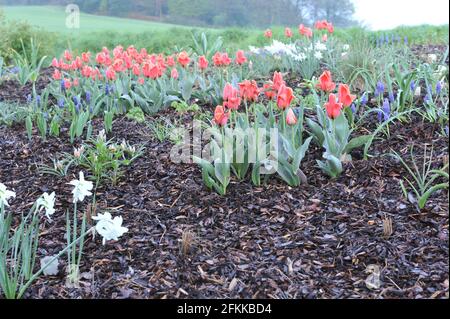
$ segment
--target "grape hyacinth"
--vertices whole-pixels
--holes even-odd
[[[375,96],[378,97],[384,93],[385,87],[383,83],[384,82],[379,81],[377,84],[375,92]]]
[[[390,104],[388,99],[385,99],[383,104],[383,108],[382,109],[384,117],[384,121],[385,121],[389,120],[391,111]]]
[[[367,92],[366,92],[362,95],[361,100],[361,104],[362,106],[366,106],[368,101],[368,99]]]
[[[410,90],[413,92],[415,92],[416,87],[416,83],[413,81],[411,81],[410,86]]]
[[[393,92],[390,92],[389,95],[389,99],[390,103],[394,103],[395,101],[395,96]]]
[[[91,101],[91,93],[88,91],[87,90],[85,94],[86,100],[86,101],[89,105]]]
[[[436,85],[436,94],[439,95],[440,95],[440,94],[442,90],[442,85],[441,81],[438,81]]]
[[[63,109],[65,105],[65,100],[63,99],[59,99],[58,102],[58,107],[61,109]]]

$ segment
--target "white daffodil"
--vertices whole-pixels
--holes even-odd
[[[314,56],[316,59],[321,60],[323,57],[322,53],[320,51],[316,51],[314,55]]]
[[[37,201],[37,210],[39,211],[43,211],[41,210],[45,209],[45,214],[48,219],[51,220],[51,214],[52,216],[55,212],[54,206],[55,204],[55,192],[54,192],[49,195],[48,193],[44,193]]]
[[[2,183],[0,183],[0,207],[3,206],[9,206],[8,201],[9,198],[15,198],[16,196],[16,194],[14,192],[7,190],[6,186]]]
[[[92,195],[92,193],[90,192],[93,188],[93,183],[84,179],[84,175],[81,171],[79,174],[79,180],[72,180],[69,184],[74,186],[74,188],[72,192],[73,194],[73,202],[75,203],[79,201],[79,202],[83,202],[84,198]]]
[[[345,44],[344,46],[343,44],[343,49],[344,51],[348,51],[350,49],[350,45],[349,44]]]
[[[315,50],[319,51],[323,51],[327,50],[327,46],[323,43],[322,43],[319,41],[317,41],[315,45]]]
[[[105,130],[101,130],[98,135],[97,139],[100,141],[106,141],[106,135]]]
[[[123,218],[120,216],[113,219],[110,213],[106,212],[105,214],[99,214],[91,219],[98,221],[94,229],[104,238],[102,242],[104,246],[107,240],[118,240],[124,233],[128,232],[128,228],[122,226]]]

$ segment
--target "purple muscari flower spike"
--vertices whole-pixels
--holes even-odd
[[[394,103],[395,101],[395,96],[393,92],[390,92],[389,95],[389,99],[390,103]]]
[[[408,45],[409,41],[408,42],[408,38],[406,35],[404,38],[404,44],[407,45]]]
[[[383,112],[382,110],[378,110],[377,112],[378,122],[382,122],[383,120]]]
[[[391,111],[390,104],[388,99],[385,99],[383,105],[384,121],[385,121],[389,120]]]
[[[416,83],[413,81],[411,81],[410,86],[411,91],[414,92],[416,87]]]
[[[388,46],[390,40],[389,37],[390,36],[386,34],[385,38],[385,42]]]
[[[79,104],[79,101],[77,96],[74,96],[73,99],[73,101],[75,105]]]
[[[351,109],[353,114],[356,114],[357,110],[356,107],[354,103],[351,104]]]
[[[438,81],[436,85],[436,94],[439,95],[440,95],[440,94],[442,90],[442,85],[441,81]]]
[[[365,92],[361,98],[361,104],[362,106],[366,106],[368,101],[367,93]]]
[[[75,106],[75,110],[77,114],[80,112],[81,103],[80,105],[80,103],[76,103]]]
[[[85,95],[86,97],[86,101],[89,105],[91,101],[91,93],[88,91],[87,90]]]
[[[31,94],[28,94],[27,98],[27,102],[29,105],[32,101],[32,99]]]
[[[65,86],[65,84],[64,80],[61,80],[60,85],[61,91],[64,92],[66,91]]]
[[[427,104],[428,103],[432,100],[431,99],[430,95],[431,94],[427,93],[424,98],[424,100]]]
[[[108,95],[110,94],[110,88],[108,84],[106,84],[105,89],[105,94]]]
[[[377,84],[375,94],[376,98],[377,97],[383,94],[385,89],[385,87],[383,83],[384,82],[379,81]]]
[[[58,107],[62,109],[63,107],[64,109],[65,101],[64,99],[63,99],[59,99],[58,102]]]
[[[36,98],[36,102],[38,107],[39,107],[41,103],[41,99],[40,95],[37,95]]]

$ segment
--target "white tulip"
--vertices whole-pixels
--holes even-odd
[[[2,183],[0,183],[0,207],[3,206],[9,206],[8,201],[9,198],[15,198],[16,196],[16,194],[14,192],[7,190],[6,186]]]
[[[79,174],[80,179],[78,180],[72,180],[69,184],[74,186],[74,188],[72,192],[73,194],[73,202],[75,203],[79,201],[79,202],[83,202],[85,197],[91,196],[93,194],[90,192],[93,188],[93,183],[84,179],[84,175],[82,171]]]
[[[122,226],[123,220],[121,216],[117,217],[116,216],[113,220],[111,214],[107,212],[107,213],[103,214],[99,214],[91,219],[98,221],[94,229],[104,238],[102,242],[104,246],[107,240],[118,240],[124,233],[128,232],[128,228]]]

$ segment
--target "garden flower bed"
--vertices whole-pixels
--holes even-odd
[[[448,76],[445,47],[411,47],[400,41],[391,44],[369,43],[367,49],[378,50],[380,56],[392,54],[383,74],[371,69],[353,69],[346,75],[334,66],[355,54],[351,45],[334,40],[332,24],[323,20],[310,29],[301,25],[297,36],[286,28],[286,38],[270,47],[227,53],[211,40],[197,39],[193,50],[164,55],[150,54],[135,47],[106,49],[96,54],[67,52],[53,60],[51,67],[40,70],[35,86],[28,80],[21,88],[14,78],[0,84],[1,100],[26,105],[0,128],[0,185],[4,185],[2,212],[12,215],[11,235],[37,199],[42,198],[31,215],[39,217],[35,274],[42,258],[60,255],[53,274],[40,274],[21,295],[28,298],[448,298]],[[211,143],[212,161],[173,153],[177,147],[195,144],[195,140],[184,141],[195,133],[194,119],[212,132],[199,146]],[[246,135],[243,148],[236,152],[236,133],[256,128],[277,129],[276,156],[269,138],[255,148],[268,157],[250,160],[253,139]],[[412,175],[414,164],[428,171],[431,182],[422,190]],[[402,53],[412,60],[396,67]],[[48,197],[55,191],[55,206]],[[264,32],[271,44],[271,30]],[[242,150],[243,161],[236,160]]]

